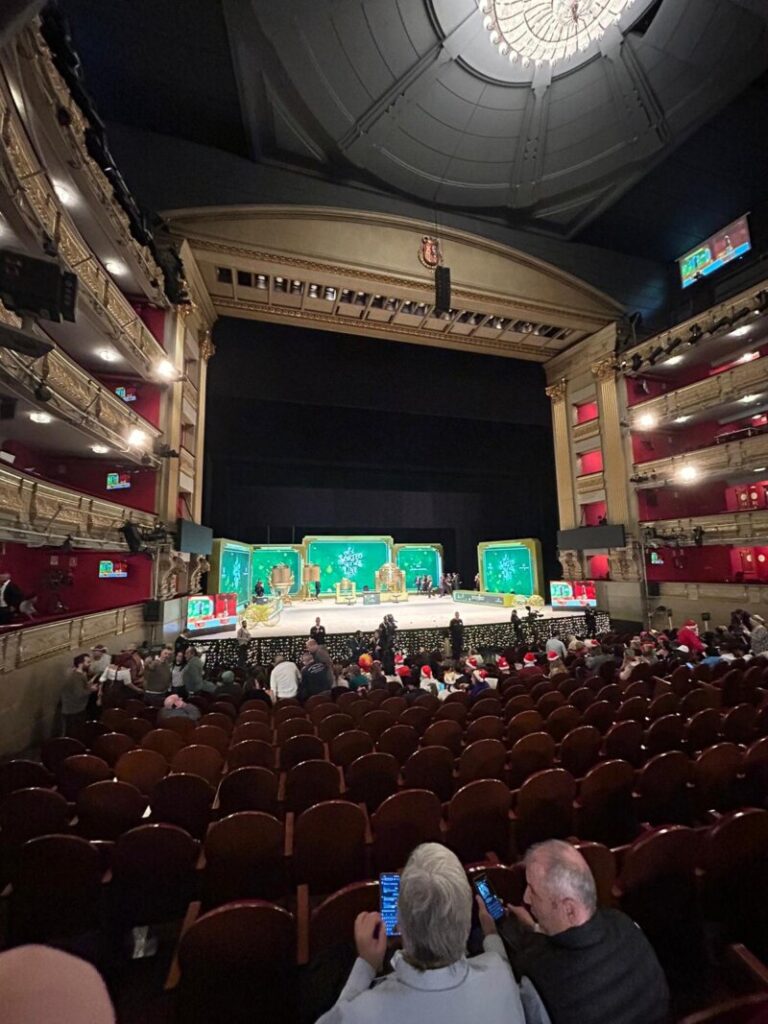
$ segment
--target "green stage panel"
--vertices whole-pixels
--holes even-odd
[[[417,577],[431,576],[435,588],[439,585],[442,569],[442,546],[437,544],[396,544],[395,549],[395,559],[397,566],[405,572],[406,590],[415,591],[415,581]]]
[[[208,588],[211,593],[236,593],[238,610],[245,607],[251,600],[250,579],[251,546],[224,539],[215,539],[213,543],[211,581]]]
[[[527,539],[487,542],[478,545],[478,559],[482,591],[493,593],[512,593],[529,597],[535,594],[541,594],[541,549],[539,540]]]
[[[305,562],[320,565],[321,594],[335,595],[335,585],[345,578],[355,582],[358,593],[367,585],[371,591],[375,589],[375,574],[384,564],[392,561],[392,538],[387,536],[341,537],[316,536],[304,538]]]
[[[302,584],[302,569],[303,563],[300,547],[288,545],[255,545],[252,550],[251,569],[251,584],[254,589],[259,578],[263,583],[266,594],[273,594],[270,584],[270,574],[273,567],[279,564],[289,565],[294,577],[294,583],[289,593],[293,596],[300,591]]]

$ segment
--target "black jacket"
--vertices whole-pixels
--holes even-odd
[[[532,933],[513,918],[507,919],[499,929],[507,947],[513,969],[518,978],[526,976],[533,982],[549,1014],[552,1024],[661,1024],[669,1019],[669,992],[666,980],[655,954],[644,934],[627,915],[615,910],[599,909],[587,923],[553,936]]]

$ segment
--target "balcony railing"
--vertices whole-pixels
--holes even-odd
[[[576,490],[579,495],[598,491],[604,488],[605,484],[603,471],[578,476],[576,479]]]
[[[641,521],[641,525],[654,530],[659,537],[670,538],[681,535],[691,535],[697,528],[703,531],[705,541],[713,543],[751,542],[759,538],[768,538],[768,510],[764,509],[751,510],[731,511],[716,514],[670,519]]]
[[[754,469],[758,463],[763,464],[768,462],[768,432],[753,437],[717,444],[683,454],[635,464],[634,471],[637,483],[660,483],[678,478],[680,482],[686,482],[685,476],[679,476],[684,467],[692,467],[697,475],[686,480],[692,484],[699,476],[718,477],[733,472]]]
[[[599,435],[600,429],[599,420],[595,419],[574,425],[572,429],[572,436],[574,441],[577,442]]]
[[[84,240],[56,194],[44,168],[40,165],[24,128],[9,98],[6,84],[0,75],[0,144],[4,150],[4,158],[0,163],[0,184],[4,186],[31,231],[40,239],[46,234],[57,245],[60,258],[80,279],[80,299],[96,316],[110,339],[131,364],[145,375],[149,375],[157,363],[165,358],[164,350],[143,323]]]
[[[633,427],[640,415],[653,415],[659,423],[670,422],[680,415],[693,415],[702,411],[713,409],[722,404],[735,401],[751,391],[768,387],[768,358],[761,358],[735,367],[663,395],[635,405],[631,411],[631,423]]]

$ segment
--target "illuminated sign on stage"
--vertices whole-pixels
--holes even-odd
[[[395,544],[395,559],[397,566],[405,572],[406,590],[416,591],[416,580],[425,576],[430,576],[434,587],[438,587],[443,569],[442,549],[441,545],[433,544]]]
[[[593,581],[550,581],[551,602],[553,609],[597,607],[597,595],[596,586]]]
[[[300,547],[291,545],[255,545],[252,550],[251,563],[251,579],[253,590],[259,580],[263,583],[265,594],[269,595],[273,593],[270,584],[270,575],[273,568],[278,565],[287,565],[291,570],[294,582],[288,594],[294,595],[300,592],[302,585],[302,571],[303,563]]]
[[[745,215],[727,226],[678,259],[683,288],[690,286],[697,280],[711,274],[732,261],[746,254],[752,248],[747,216]]]
[[[306,561],[320,566],[321,594],[335,594],[335,585],[345,579],[355,583],[358,593],[367,585],[372,592],[375,588],[375,574],[383,565],[392,561],[392,538],[384,536],[338,537],[304,537]]]
[[[478,558],[481,581],[481,590],[493,593],[510,593],[527,597],[541,593],[540,587],[541,575],[541,548],[538,540],[528,539],[486,542],[478,545]]]

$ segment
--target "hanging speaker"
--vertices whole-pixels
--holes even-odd
[[[448,267],[438,266],[435,270],[435,314],[438,315],[448,312],[451,307],[451,287],[450,270]]]

